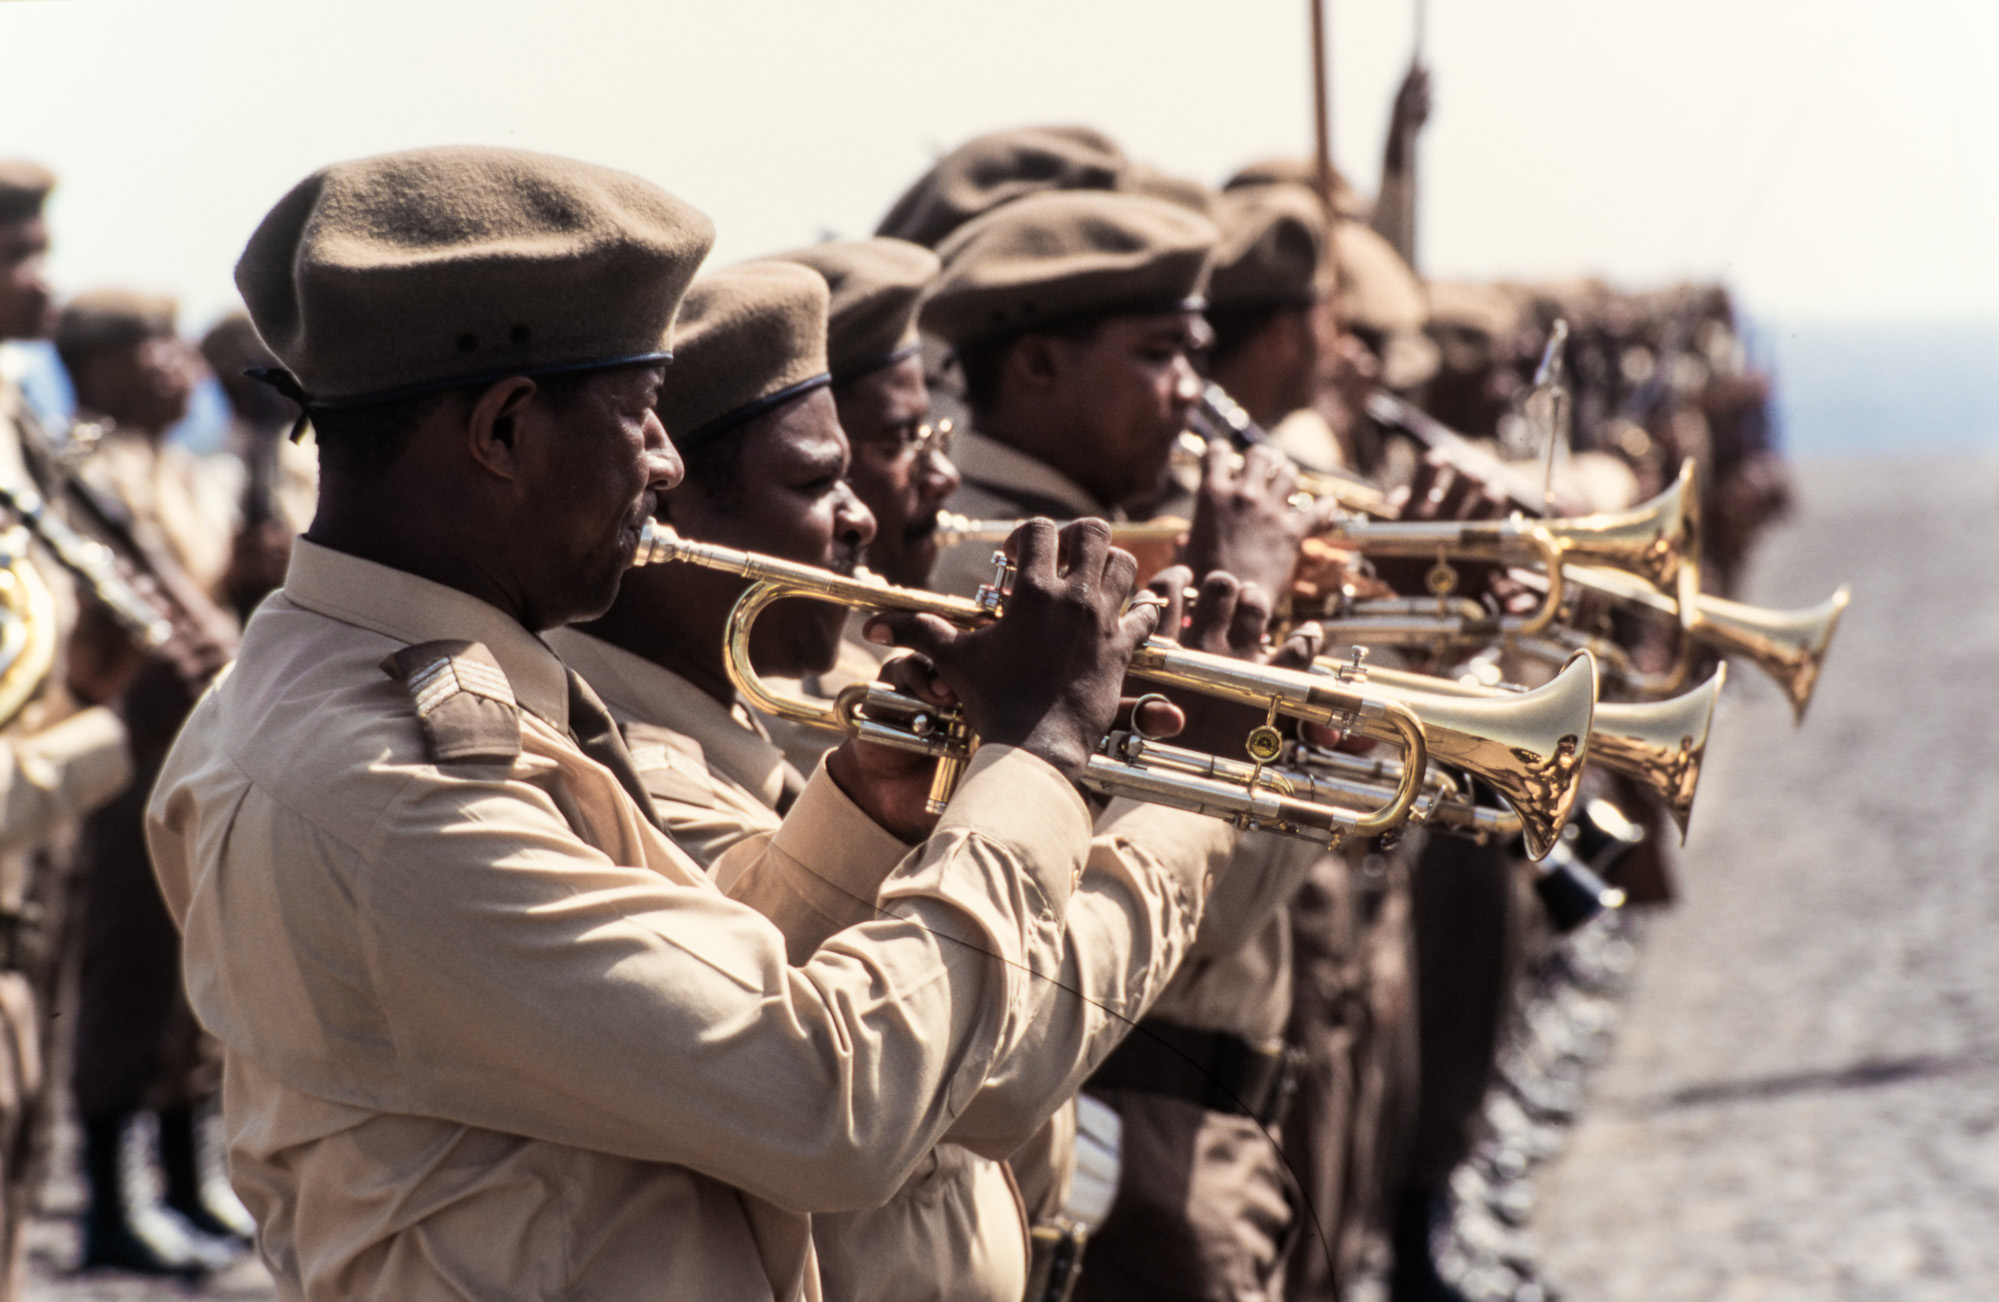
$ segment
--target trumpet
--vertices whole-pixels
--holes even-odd
[[[1684,840],[1701,773],[1712,719],[1727,673],[1725,664],[1703,683],[1670,699],[1635,703],[1599,701],[1594,712],[1589,758],[1627,776],[1655,795],[1670,813]],[[1377,668],[1368,670],[1370,680],[1384,687],[1414,695],[1468,696],[1489,699],[1518,695],[1518,688],[1485,686],[1400,670]],[[1338,662],[1322,656],[1318,664],[1327,671],[1337,670]]]
[[[1850,588],[1843,584],[1822,603],[1794,610],[1759,607],[1698,592],[1678,601],[1627,574],[1590,567],[1567,566],[1563,578],[1570,587],[1648,609],[1678,622],[1684,635],[1680,660],[1669,674],[1648,676],[1636,671],[1619,652],[1616,668],[1639,694],[1656,695],[1680,691],[1691,672],[1691,646],[1698,644],[1724,654],[1744,656],[1776,682],[1792,706],[1796,722],[1803,722],[1838,624],[1851,599]],[[1523,639],[1521,650],[1553,658],[1565,656],[1584,645],[1601,654],[1595,639],[1555,629],[1556,637],[1539,646]]]
[[[948,548],[966,543],[1001,544],[1024,523],[1024,519],[974,519],[955,512],[940,511],[934,537],[939,548]],[[1121,547],[1175,543],[1188,532],[1190,525],[1186,520],[1169,516],[1146,521],[1109,521],[1113,544]]]
[[[147,650],[160,647],[172,636],[173,626],[160,611],[119,573],[113,551],[105,544],[78,534],[50,510],[40,494],[27,485],[0,484],[0,506],[13,514],[27,530],[40,541],[60,564],[91,590],[132,638]]]
[[[1425,579],[1432,600],[1403,598],[1357,602],[1335,618],[1358,637],[1378,641],[1431,641],[1535,634],[1548,627],[1561,612],[1564,579],[1576,565],[1631,573],[1657,588],[1671,587],[1686,595],[1697,590],[1696,552],[1697,510],[1693,460],[1688,459],[1674,485],[1651,500],[1625,511],[1556,519],[1530,519],[1518,512],[1504,520],[1483,522],[1341,520],[1319,536],[1373,556],[1437,558]],[[1459,578],[1450,557],[1535,568],[1547,577],[1543,599],[1532,615],[1495,618],[1470,601],[1450,598]]]
[[[1219,437],[1238,444],[1251,444],[1269,441],[1269,436],[1219,384],[1208,381],[1194,407],[1194,428],[1182,433],[1175,451],[1176,462],[1197,464],[1205,456],[1211,441]],[[1379,519],[1393,519],[1398,513],[1384,492],[1365,477],[1345,471],[1315,469],[1298,467],[1298,491],[1315,499],[1333,501],[1343,509]]]
[[[1595,696],[1595,662],[1582,655],[1549,686],[1506,701],[1426,699],[1416,708],[1342,677],[1263,666],[1195,651],[1155,636],[1137,649],[1127,670],[1132,677],[1264,709],[1266,720],[1245,735],[1246,766],[1206,765],[1208,758],[1132,731],[1110,733],[1091,757],[1082,781],[1097,791],[1217,814],[1238,824],[1335,843],[1346,833],[1377,836],[1401,827],[1419,797],[1433,747],[1506,794],[1529,825],[1529,852],[1545,854],[1573,807]],[[930,806],[941,811],[977,741],[960,711],[942,711],[876,683],[850,686],[830,703],[776,689],[758,675],[749,659],[750,630],[763,610],[780,599],[807,598],[869,610],[904,610],[934,614],[962,627],[975,627],[1000,615],[1009,591],[1010,566],[999,556],[996,579],[972,599],[892,586],[866,573],[850,576],[762,555],[681,539],[663,524],[646,524],[633,564],[682,560],[752,580],[730,615],[724,659],[732,683],[751,705],[771,715],[938,757]],[[1276,725],[1280,715],[1391,743],[1401,750],[1402,772],[1385,801],[1362,810],[1321,798],[1308,777],[1272,769],[1286,745]]]

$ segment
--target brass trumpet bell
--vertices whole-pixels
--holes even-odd
[[[1659,589],[1674,591],[1682,566],[1695,560],[1694,541],[1698,495],[1694,479],[1695,463],[1691,458],[1684,460],[1675,483],[1659,495],[1626,511],[1541,520],[1537,523],[1562,546],[1568,563],[1609,567],[1642,576]]]
[[[1593,567],[1570,566],[1564,570],[1567,585],[1646,608],[1678,621],[1687,639],[1724,653],[1748,658],[1774,680],[1792,704],[1795,720],[1802,723],[1839,620],[1850,601],[1850,589],[1843,585],[1825,601],[1813,607],[1786,610],[1755,606],[1701,593],[1686,601],[1677,601],[1631,575]],[[1658,682],[1641,685],[1644,690],[1674,692],[1685,680],[1685,653],[1679,672]]]
[[[1742,655],[1752,660],[1778,683],[1793,707],[1795,721],[1802,723],[1813,695],[1828,650],[1839,621],[1850,600],[1850,589],[1843,584],[1830,598],[1816,606],[1795,610],[1774,610],[1704,595],[1694,605],[1694,619],[1687,629],[1692,636],[1725,653]]]
[[[1610,767],[1633,778],[1658,796],[1672,817],[1684,843],[1699,782],[1712,718],[1726,675],[1725,663],[1705,682],[1690,691],[1663,701],[1634,703],[1606,702],[1598,704],[1591,753]]]
[[[1578,799],[1582,769],[1592,745],[1598,674],[1593,656],[1578,652],[1551,682],[1533,691],[1470,695],[1450,690],[1457,685],[1429,679],[1417,687],[1405,682],[1421,676],[1368,672],[1369,685],[1408,705],[1424,723],[1431,759],[1473,774],[1491,787],[1519,817],[1529,858],[1539,861],[1552,850]]]
[[[0,538],[0,727],[12,722],[36,696],[54,667],[58,624],[54,597],[29,558],[27,533],[17,527]]]
[[[1698,786],[1712,718],[1725,677],[1726,665],[1696,688],[1668,699],[1635,703],[1598,701],[1595,706],[1588,758],[1634,779],[1653,793],[1668,808],[1684,839]],[[1518,696],[1512,688],[1479,686],[1400,670],[1373,670],[1370,676],[1381,682],[1412,691],[1491,699]],[[1322,657],[1321,665],[1334,663]]]

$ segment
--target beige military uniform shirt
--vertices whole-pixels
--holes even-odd
[[[808,1212],[880,1205],[945,1137],[991,1124],[969,1109],[990,1076],[1033,1072],[1027,1042],[1048,1034],[1040,1009],[1063,962],[1063,916],[1092,845],[1084,803],[1052,767],[1011,747],[982,749],[931,839],[911,850],[864,817],[821,772],[777,831],[736,851],[811,882],[880,881],[880,907],[794,966],[779,928],[722,893],[694,861],[644,819],[611,772],[584,755],[568,731],[567,672],[552,651],[502,612],[453,589],[300,541],[284,589],[259,608],[232,670],[199,703],[168,760],[149,809],[149,839],[163,892],[184,933],[185,976],[195,1010],[226,1047],[225,1115],[234,1184],[260,1222],[259,1248],[286,1298],[819,1298]],[[404,646],[448,637],[483,643],[504,672],[457,680],[517,702],[520,754],[512,763],[431,764],[409,690],[379,666]]]
[[[134,529],[147,544],[162,548],[179,563],[204,592],[215,593],[229,564],[233,521],[238,515],[239,495],[232,495],[230,474],[205,467],[200,459],[180,446],[158,443],[139,433],[112,427],[105,433],[86,461],[82,473],[92,484],[116,496],[132,512]]]
[[[724,852],[756,835],[773,833],[806,781],[748,710],[739,704],[726,707],[675,673],[598,638],[565,627],[545,634],[545,642],[595,689],[618,722],[656,812],[677,844],[699,863],[711,869]]]
[[[1123,512],[1097,501],[1088,491],[1045,463],[972,429],[961,429],[954,437],[950,453],[962,476],[962,483],[946,504],[947,509],[975,519],[1015,519],[1045,514],[1060,520],[1092,516],[1112,520],[1125,519]],[[941,551],[928,586],[937,591],[968,597],[993,578],[992,543],[964,543]]]
[[[1190,939],[1211,872],[1225,858],[1236,836],[1218,820],[1121,802],[1108,812],[1068,915],[1073,941],[1060,979],[1050,988],[1020,1061],[1001,1072],[960,1124],[977,1146],[940,1142],[892,1197],[879,1207],[814,1216],[814,1237],[828,1297],[886,1302],[940,1298],[1018,1302],[1025,1288],[1028,1218],[1002,1158],[1024,1143],[1158,993]],[[878,917],[879,880],[858,876],[828,878],[799,861],[754,854],[756,842],[779,826],[775,807],[795,773],[747,711],[727,708],[670,671],[574,629],[549,633],[548,643],[597,690],[623,725],[642,778],[668,831],[737,896],[767,914],[785,934],[790,960],[802,965],[835,934]],[[1066,1006],[1080,995],[1109,1007]]]

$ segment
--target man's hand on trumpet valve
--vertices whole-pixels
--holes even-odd
[[[1299,624],[1279,647],[1268,647],[1265,636],[1272,609],[1267,591],[1221,570],[1209,573],[1194,591],[1190,569],[1177,565],[1156,576],[1147,587],[1165,600],[1159,635],[1196,650],[1289,669],[1307,669],[1323,648],[1323,633],[1316,621]],[[1184,721],[1175,739],[1177,745],[1230,758],[1240,758],[1248,732],[1266,722],[1263,712],[1203,693],[1160,693],[1171,700]],[[1148,737],[1168,736],[1140,727]],[[1189,591],[1195,592],[1190,609]]]
[[[1072,779],[1079,777],[1116,716],[1124,673],[1134,651],[1160,624],[1158,602],[1150,600],[1125,605],[1135,590],[1136,563],[1130,554],[1111,545],[1109,528],[1102,520],[1084,519],[1057,529],[1052,521],[1040,518],[1026,522],[1008,539],[1004,549],[1016,568],[1002,616],[990,625],[963,631],[935,615],[892,611],[870,617],[864,634],[876,644],[905,646],[922,653],[961,702],[972,730],[987,742],[1018,746],[1044,759]]]
[[[1298,469],[1279,449],[1263,444],[1252,445],[1240,458],[1226,442],[1217,438],[1209,443],[1183,560],[1194,574],[1224,571],[1269,593],[1282,592],[1291,580],[1300,544],[1320,523],[1316,506],[1300,507],[1291,501],[1298,490]]]

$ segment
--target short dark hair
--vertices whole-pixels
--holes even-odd
[[[308,413],[315,435],[322,474],[336,475],[362,484],[376,483],[392,468],[415,433],[446,402],[455,398],[474,403],[497,380],[351,408],[309,409]],[[601,369],[534,376],[538,391],[559,407],[568,407]]]
[[[1094,315],[1004,335],[958,349],[955,354],[963,379],[967,405],[976,412],[989,409],[996,400],[1007,358],[1016,344],[1029,335],[1049,336],[1073,342],[1086,343],[1095,338],[1107,317]]]

